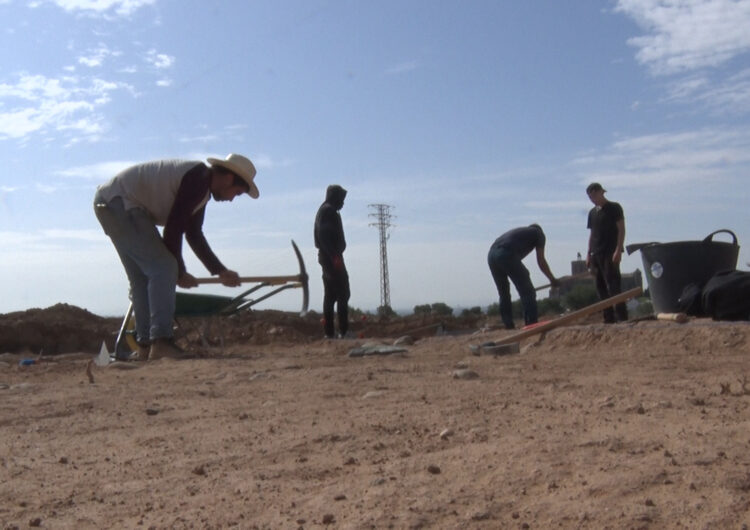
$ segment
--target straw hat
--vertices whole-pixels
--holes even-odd
[[[241,155],[232,153],[227,156],[225,160],[208,157],[207,162],[213,166],[220,166],[225,168],[242,178],[248,184],[249,188],[247,193],[253,198],[257,199],[259,196],[259,191],[254,182],[254,178],[256,174],[256,169],[251,161],[247,158]]]

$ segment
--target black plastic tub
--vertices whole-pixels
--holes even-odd
[[[691,283],[697,284],[700,289],[717,272],[736,269],[739,251],[739,247],[736,236],[731,230],[722,229],[711,233],[701,241],[688,241],[664,243],[650,243],[631,245],[627,249],[640,249],[647,280],[650,296],[655,313],[668,313],[680,311],[678,301],[684,288]],[[732,236],[732,242],[713,241],[713,236],[720,233],[726,233]]]

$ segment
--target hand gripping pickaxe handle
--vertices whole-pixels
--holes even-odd
[[[308,276],[302,255],[294,240],[291,241],[298,263],[300,272],[296,275],[272,276],[243,276],[238,279],[242,283],[256,283],[266,286],[273,286],[275,285],[282,286],[254,301],[256,303],[288,288],[302,288],[303,292],[303,300],[301,314],[302,316],[307,312],[309,304],[309,285]],[[196,278],[197,284],[218,284],[222,283],[221,278],[216,277]]]
[[[565,276],[558,278],[559,283],[565,283],[566,281],[570,281],[591,276],[591,273],[589,271],[573,275]],[[551,283],[548,283],[535,287],[536,291],[551,287]]]

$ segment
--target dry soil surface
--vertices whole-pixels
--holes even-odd
[[[0,389],[0,522],[3,528],[578,528],[741,528],[750,523],[750,324],[694,320],[686,324],[651,321],[606,326],[595,323],[562,327],[524,341],[520,353],[499,356],[474,354],[469,346],[505,337],[509,331],[476,331],[482,326],[431,321],[359,324],[360,339],[322,341],[318,323],[281,313],[225,320],[184,333],[183,341],[198,358],[96,366],[91,363],[104,334],[110,342],[115,319],[103,319],[69,306],[56,306],[46,313],[0,315],[0,352]],[[90,344],[76,353],[50,339],[44,345],[58,355],[37,354],[41,339],[21,347],[8,347],[8,321],[30,333],[28,341],[47,335],[81,334],[82,323],[65,332],[52,325],[71,313],[92,321]],[[386,344],[407,333],[417,338],[399,353],[349,357],[349,352],[371,340]],[[36,362],[23,366],[18,361],[30,358]]]

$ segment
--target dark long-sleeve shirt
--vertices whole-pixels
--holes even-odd
[[[205,209],[207,203],[210,198],[210,170],[205,164],[200,163],[187,172],[182,179],[163,231],[163,239],[165,244],[178,261],[179,274],[184,273],[186,269],[182,255],[182,236],[184,236],[193,251],[211,274],[217,274],[226,269],[211,249],[203,233],[202,226],[204,221]]]

